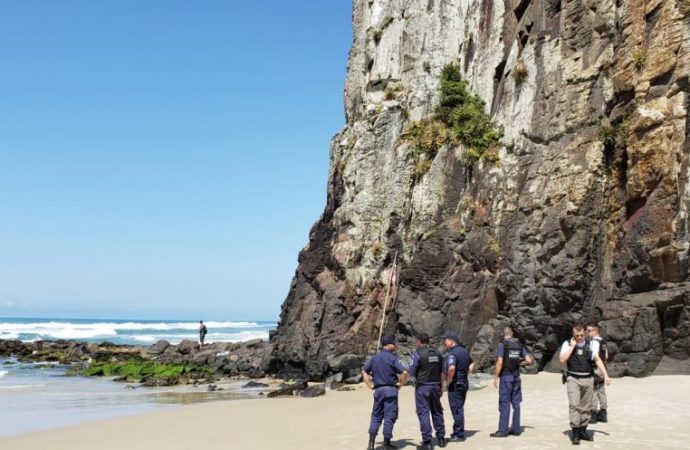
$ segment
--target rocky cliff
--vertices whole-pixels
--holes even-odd
[[[688,100],[690,65],[690,0],[354,0],[353,17],[354,37],[345,92],[347,126],[332,141],[327,206],[299,257],[299,264],[266,360],[268,370],[320,378],[331,373],[357,371],[362,358],[373,350],[393,257],[398,254],[400,288],[385,329],[398,335],[403,348],[413,346],[415,333],[424,331],[437,338],[446,329],[457,331],[485,370],[491,366],[501,323],[514,322],[534,353],[541,369],[548,368],[556,350],[574,322],[598,320],[611,342],[613,374],[638,376],[678,369],[690,354],[690,284],[688,280],[688,210],[690,206]],[[454,64],[469,84],[469,88],[486,102],[485,111],[504,134],[495,151],[499,160],[467,164],[468,145],[445,141],[421,167],[416,145],[405,138],[412,122],[433,116],[443,67]]]

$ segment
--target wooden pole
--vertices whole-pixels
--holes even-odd
[[[390,274],[389,281],[387,287],[386,294],[384,302],[384,307],[382,311],[381,323],[378,337],[377,348],[377,353],[381,348],[381,340],[386,319],[386,312],[390,295],[392,282],[394,273],[396,269],[397,257],[397,252],[396,252],[393,263],[393,267]]]

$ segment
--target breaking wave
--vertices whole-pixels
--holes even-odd
[[[164,339],[176,344],[183,339],[197,339],[198,322],[146,321],[110,321],[56,320],[0,319],[0,339],[17,339],[26,342],[42,339],[51,340],[61,339],[94,342],[109,341],[120,344],[148,344]],[[206,325],[209,331],[206,342],[223,341],[234,342],[268,338],[268,332],[275,324],[268,322],[240,321],[207,321]]]

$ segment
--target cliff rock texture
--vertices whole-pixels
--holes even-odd
[[[690,187],[688,101],[690,66],[690,2],[686,0],[353,0],[354,37],[345,92],[347,126],[332,141],[327,204],[304,249],[265,363],[270,371],[319,379],[332,373],[356,374],[363,357],[373,351],[394,254],[398,254],[400,288],[385,329],[399,337],[403,350],[414,346],[414,333],[427,332],[437,339],[445,329],[457,331],[485,370],[491,366],[502,323],[514,322],[534,353],[540,369],[551,368],[554,354],[574,322],[599,320],[611,343],[612,374],[639,376],[678,369],[690,355],[690,286],[688,270]],[[443,144],[425,171],[419,172],[415,146],[404,138],[411,122],[431,116],[438,101],[440,74],[447,64],[456,65],[503,134],[496,164],[482,161],[470,167],[462,156],[471,149],[463,145]]]

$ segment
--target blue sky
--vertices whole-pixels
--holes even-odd
[[[0,3],[0,245],[0,317],[170,318],[175,319],[276,319],[310,228],[325,205],[329,140],[344,123],[342,95],[348,49],[351,42],[351,2],[306,0],[246,2],[224,1],[48,0]]]

